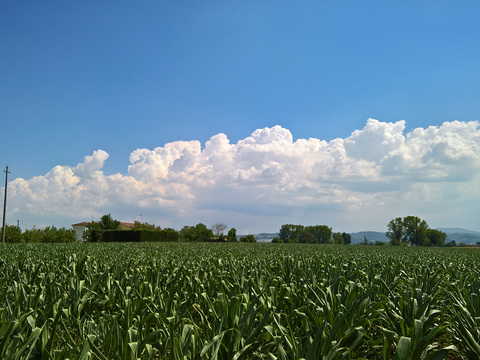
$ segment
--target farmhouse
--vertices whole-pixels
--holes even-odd
[[[87,227],[90,222],[80,222],[82,223],[73,224],[71,225],[76,234],[76,236],[77,240],[82,241],[83,232],[85,231]],[[121,230],[132,230],[135,225],[134,223],[124,222],[120,222],[119,226]]]

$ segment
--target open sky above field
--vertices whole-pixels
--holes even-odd
[[[185,225],[224,223],[241,233],[276,232],[282,224],[329,225],[336,231],[385,230],[390,219],[414,214],[426,220],[431,227],[461,227],[478,231],[480,203],[480,46],[480,2],[424,1],[162,1],[57,1],[9,1],[0,3],[0,167],[9,166],[7,223],[23,227],[64,226],[109,214],[121,221],[141,220],[178,230]]]

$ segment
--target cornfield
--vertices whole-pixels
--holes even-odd
[[[399,359],[480,359],[480,253],[470,249],[449,249],[316,245],[165,243],[96,244],[6,244],[0,248],[0,359]]]

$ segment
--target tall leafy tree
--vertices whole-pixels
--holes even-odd
[[[254,235],[244,235],[246,236],[242,236],[240,239],[241,242],[250,243],[256,243],[256,239],[255,239]]]
[[[344,241],[344,244],[349,245],[351,244],[351,235],[344,232],[341,234]]]
[[[24,242],[29,243],[38,243],[43,242],[43,239],[44,235],[42,229],[39,229],[34,226],[33,228],[25,230],[22,235],[22,238]]]
[[[335,232],[337,233],[333,233],[333,243],[338,244],[344,244],[344,238],[343,238],[341,233],[339,232]]]
[[[212,241],[214,237],[213,233],[211,229],[207,228],[207,226],[202,223],[200,223],[195,226],[197,232],[199,241]]]
[[[16,243],[23,242],[22,239],[22,234],[21,230],[18,226],[5,224],[5,242],[12,243]],[[0,230],[1,231],[3,232],[3,226]]]
[[[110,214],[106,215],[103,215],[100,222],[103,230],[118,230],[118,229],[120,225],[120,221],[116,220],[113,219]]]
[[[391,220],[387,226],[388,230],[386,234],[386,237],[390,239],[390,244],[396,246],[400,245],[405,235],[405,228],[403,219],[401,217],[397,217],[397,218]]]
[[[423,220],[415,216],[406,216],[403,219],[399,217],[391,220],[388,225],[388,229],[386,236],[389,238],[392,245],[400,245],[402,241],[410,243],[411,245],[420,246],[427,246],[432,245],[437,246],[441,246],[445,243],[446,235],[444,236],[442,232],[438,232],[435,230],[429,229],[428,225],[425,220]]]
[[[309,231],[305,230],[305,232],[304,230],[300,236],[299,242],[302,243],[314,243],[314,235]]]
[[[331,241],[332,233],[332,229],[329,227],[325,225],[317,225],[313,226],[307,226],[304,230],[311,232],[313,235],[314,239],[314,243],[323,243],[323,244],[332,242]]]
[[[411,245],[422,246],[429,246],[429,240],[427,236],[428,232],[428,226],[425,220],[420,219],[419,217],[413,216],[408,216],[403,219],[405,230],[405,238]]]
[[[192,242],[200,242],[213,241],[214,237],[212,230],[207,228],[207,226],[202,223],[200,223],[195,226],[185,226],[180,230],[179,234],[181,241]]]
[[[446,233],[439,230],[433,229],[428,229],[427,236],[430,242],[430,245],[433,246],[441,247],[445,246],[447,237]]]
[[[237,239],[236,230],[235,228],[231,228],[228,232],[228,233],[227,237],[229,242],[235,242],[239,241]]]
[[[289,239],[289,242],[299,242],[302,234],[304,232],[305,228],[303,225],[299,225],[287,224],[286,225],[282,225],[279,234],[280,239],[285,242],[286,239]]]
[[[92,221],[87,225],[85,230],[83,234],[83,240],[87,242],[94,241],[94,232],[101,232],[105,230],[118,230],[120,226],[120,221],[114,220],[109,213],[108,215],[102,216],[99,222]]]

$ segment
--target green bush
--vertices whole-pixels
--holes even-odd
[[[165,229],[163,230],[143,230],[135,231],[140,233],[140,242],[179,242],[179,236],[178,232],[172,229]]]
[[[144,229],[139,230],[111,230],[99,231],[95,232],[95,237],[97,241],[106,242],[178,242],[179,238],[178,232],[172,229],[158,230]]]

